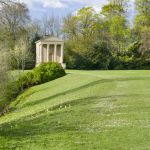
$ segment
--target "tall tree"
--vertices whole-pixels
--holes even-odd
[[[63,29],[64,35],[65,33],[65,38],[70,39],[74,39],[77,35],[78,34],[77,27],[77,21],[76,17],[73,16],[69,14],[68,16],[64,18]]]
[[[135,18],[135,24],[136,38],[138,35],[138,40],[142,41],[142,44],[140,48],[140,53],[141,51],[142,55],[146,55],[145,54],[147,55],[147,52],[150,53],[150,47],[149,49],[150,43],[150,34],[149,36],[150,28],[150,0],[136,0],[136,2],[135,2],[137,14]]]
[[[61,32],[62,26],[62,18],[58,16],[52,15],[48,16],[43,17],[41,27],[41,29],[43,36],[48,36],[46,35],[51,36],[60,37],[62,34],[62,30]]]
[[[109,17],[110,20],[111,18],[112,17],[117,15],[118,16],[125,16],[125,15],[127,11],[127,7],[128,1],[126,0],[109,0],[109,4],[105,5],[102,9],[102,14],[105,16]]]
[[[111,49],[118,51],[126,50],[125,49],[129,41],[130,35],[130,30],[128,25],[127,16],[126,18],[127,6],[127,1],[125,0],[110,0],[110,3],[102,8],[102,15],[104,15],[104,18],[107,26],[107,31],[110,38],[111,46],[112,46]]]
[[[67,63],[70,68],[74,67],[80,69],[85,69],[90,68],[88,69],[95,68],[99,68],[103,69],[108,67],[109,57],[108,49],[106,45],[102,39],[102,34],[101,34],[105,25],[102,19],[101,15],[96,13],[93,8],[89,7],[85,7],[78,11],[76,15],[67,17],[64,22],[64,30],[67,36],[68,40],[66,43],[66,59],[68,63]],[[104,53],[106,54],[106,59],[102,58]],[[103,59],[103,61],[99,61],[102,60]]]
[[[64,23],[64,28],[63,28],[65,33],[68,35],[68,38],[73,38],[71,39],[76,38],[83,37],[84,40],[89,39],[91,39],[94,32],[94,26],[97,20],[96,15],[96,13],[93,8],[89,7],[85,7],[78,11],[76,15],[72,16],[67,16],[69,17],[65,18]]]
[[[137,14],[135,18],[135,26],[137,29],[137,30],[141,31],[147,29],[145,28],[150,27],[150,0],[136,0],[136,2],[135,2]]]
[[[4,38],[0,40],[6,41],[5,40],[9,41],[8,44],[10,44],[10,47],[13,48],[17,39],[18,39],[22,36],[21,35],[26,33],[25,27],[30,18],[29,17],[28,13],[28,9],[24,3],[21,3],[16,2],[12,3],[7,3],[7,5],[3,5],[1,9],[0,10],[0,23],[1,31],[3,31],[5,36],[2,37]]]
[[[13,1],[9,0],[0,0],[0,5],[9,5],[7,4]]]

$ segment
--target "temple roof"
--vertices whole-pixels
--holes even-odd
[[[56,37],[46,37],[48,38],[44,38],[42,39],[37,41],[36,43],[41,42],[65,42],[63,40]]]

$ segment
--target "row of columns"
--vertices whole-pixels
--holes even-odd
[[[49,59],[50,55],[49,50],[50,52],[50,45],[54,45],[54,60],[52,61],[57,62],[57,46],[58,44],[47,44],[47,58],[47,62],[51,61]],[[63,56],[64,58],[63,53],[64,55],[63,49],[63,45],[61,44],[59,44],[60,46],[60,52],[61,52],[60,56],[61,54],[60,58],[60,62],[57,63],[63,63]],[[43,55],[42,57],[43,53],[42,50],[43,52],[43,45],[46,45],[46,44],[41,44],[40,47],[40,62],[42,62],[42,59]]]

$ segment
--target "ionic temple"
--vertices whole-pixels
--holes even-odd
[[[47,62],[55,62],[60,63],[65,69],[65,64],[63,63],[64,51],[64,41],[60,39],[53,37],[48,38],[42,39],[36,42],[36,66],[37,66],[42,63]]]

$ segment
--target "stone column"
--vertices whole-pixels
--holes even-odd
[[[47,44],[47,62],[49,62],[49,44]]]
[[[39,55],[40,51],[40,45],[36,44],[36,65],[40,64],[39,63],[39,59],[40,55],[39,57],[40,53]]]
[[[60,63],[64,64],[63,63],[64,51],[64,46],[65,45],[61,44],[61,54]]]
[[[43,46],[41,43],[40,48],[40,63],[42,63],[42,59],[43,55],[42,57],[43,52],[42,54]]]
[[[54,44],[54,62],[57,62],[57,44]]]

